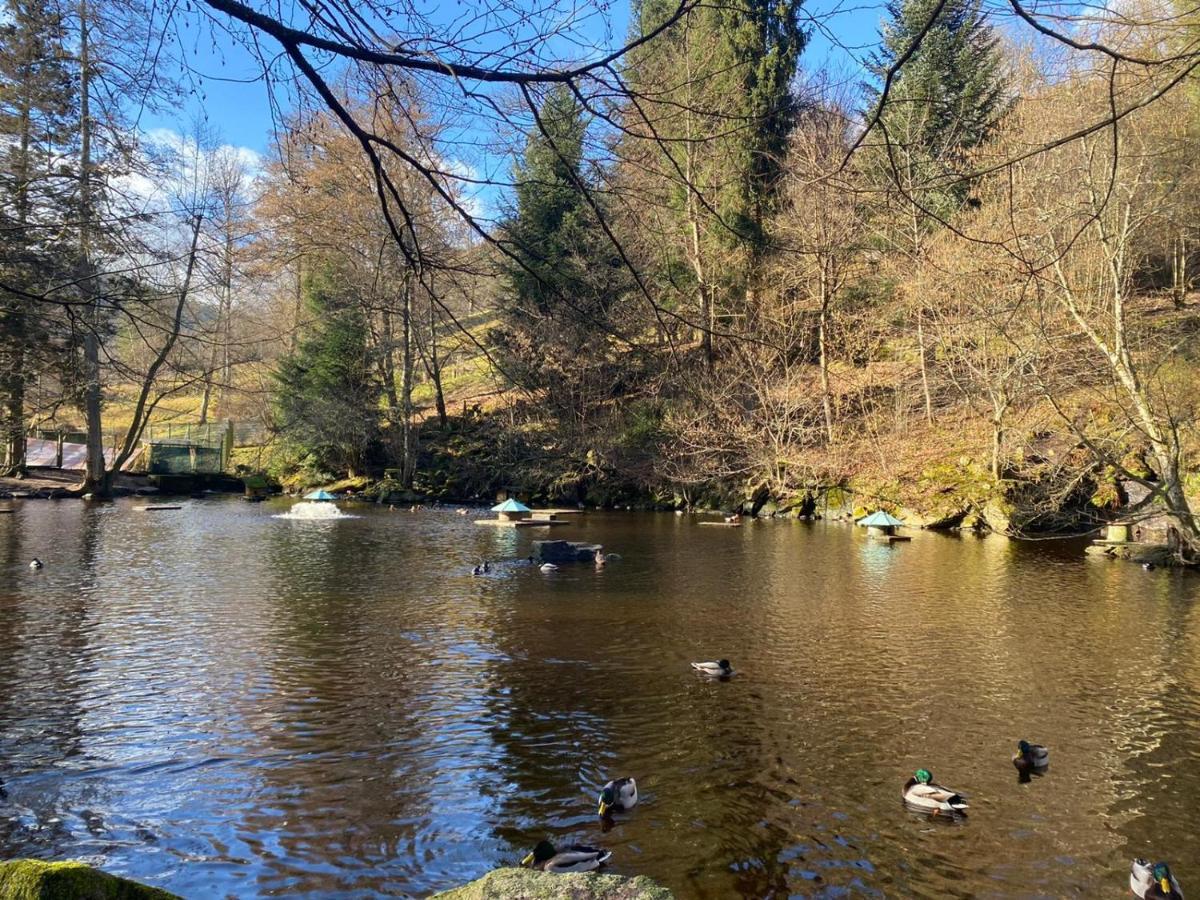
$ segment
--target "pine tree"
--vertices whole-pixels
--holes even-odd
[[[583,423],[593,407],[610,393],[613,381],[609,368],[611,319],[614,306],[626,289],[626,276],[610,241],[600,228],[594,204],[600,202],[584,175],[584,148],[587,126],[582,109],[565,85],[549,90],[537,114],[543,127],[530,135],[522,161],[515,167],[516,211],[505,227],[506,240],[514,256],[505,269],[509,295],[502,307],[503,327],[493,334],[508,372],[522,387],[545,390],[547,399],[563,417]]]
[[[334,273],[326,266],[306,274],[302,297],[314,330],[302,339],[293,353],[281,361],[276,375],[275,410],[276,425],[284,439],[311,468],[330,473],[359,473],[370,460],[379,440],[379,388],[369,356],[368,328],[359,303],[337,292]]]
[[[881,114],[890,140],[909,154],[924,160],[931,173],[952,172],[963,164],[968,153],[986,141],[1008,106],[1008,83],[997,38],[982,9],[981,0],[950,0],[921,38],[920,46],[895,75]],[[887,6],[888,20],[883,27],[882,46],[871,64],[878,81],[868,93],[877,106],[885,74],[921,35],[936,6],[936,0],[890,0]]]
[[[0,223],[3,227],[0,254],[0,401],[3,405],[5,469],[19,473],[24,471],[25,386],[31,376],[46,364],[47,316],[35,311],[36,298],[66,263],[62,248],[52,243],[59,230],[48,225],[65,217],[70,180],[60,171],[61,159],[70,140],[69,120],[75,103],[75,87],[65,59],[66,29],[61,11],[49,0],[6,0],[6,21],[0,28]]]
[[[624,151],[630,158],[645,155],[643,170],[661,173],[657,183],[647,185],[651,204],[670,207],[677,228],[660,252],[658,281],[664,286],[661,302],[670,307],[674,292],[695,293],[699,316],[693,313],[707,356],[712,359],[711,331],[720,312],[751,298],[761,255],[769,243],[767,225],[778,190],[780,168],[799,107],[791,84],[807,37],[799,22],[800,0],[736,0],[730,3],[698,6],[663,34],[631,55],[626,73],[639,100],[626,114],[630,130],[646,137],[629,141]],[[646,0],[635,10],[635,29],[643,36],[656,28],[674,11],[669,0]]]

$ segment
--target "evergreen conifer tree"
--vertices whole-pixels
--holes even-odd
[[[336,290],[334,273],[324,266],[306,275],[302,297],[313,329],[278,366],[275,408],[276,425],[288,445],[292,447],[310,468],[336,474],[362,472],[379,441],[379,388],[369,356],[367,324],[359,304]]]
[[[581,422],[612,387],[609,355],[612,311],[627,286],[627,277],[610,241],[600,227],[593,203],[599,203],[598,194],[586,195],[589,188],[584,171],[584,149],[587,125],[582,108],[566,86],[556,86],[545,95],[538,114],[542,126],[529,137],[522,161],[515,167],[516,210],[504,230],[515,259],[505,269],[510,298],[502,305],[502,328],[494,335],[508,372],[525,388],[543,390],[548,400],[565,418]]]
[[[919,180],[945,178],[959,170],[970,152],[986,141],[1008,106],[1008,85],[998,40],[982,8],[981,0],[949,0],[930,27],[926,28],[936,7],[936,0],[889,0],[880,51],[874,57],[872,67],[878,81],[868,92],[875,105],[880,101],[884,75],[919,37],[921,44],[895,75],[880,114],[889,140],[919,173]],[[966,186],[958,183],[949,193],[948,201],[953,207],[965,197]]]
[[[24,470],[25,386],[33,374],[47,364],[50,318],[35,299],[70,263],[63,247],[54,244],[62,230],[53,224],[67,218],[72,182],[63,160],[68,154],[71,135],[69,124],[75,102],[75,85],[67,64],[66,31],[63,14],[52,0],[5,0],[5,22],[0,27],[0,251],[0,400],[4,433],[2,469],[20,474]]]

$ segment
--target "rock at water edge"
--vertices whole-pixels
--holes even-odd
[[[182,900],[176,895],[108,874],[77,861],[47,862],[39,860],[20,859],[0,863],[0,900]]]
[[[518,868],[502,868],[461,887],[433,896],[442,900],[674,900],[674,895],[645,876],[629,877],[610,874],[576,873],[559,875]]]

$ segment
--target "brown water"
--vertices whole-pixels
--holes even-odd
[[[534,533],[477,527],[454,513],[359,510],[360,518],[318,523],[271,518],[285,506],[213,499],[187,502],[181,512],[135,513],[129,504],[26,503],[0,523],[0,856],[77,857],[191,897],[426,895],[518,860],[538,839],[579,840],[611,848],[613,871],[651,875],[686,897],[884,896],[995,897],[1122,896],[1132,855],[1173,861],[1186,891],[1200,884],[1200,625],[1195,577],[1082,558],[1079,546],[915,533],[912,543],[884,547],[843,525],[776,522],[729,529],[699,527],[691,516],[592,513],[554,536],[599,541],[624,557],[601,572],[579,565],[548,576],[515,562],[478,579],[468,573],[478,558],[524,558]],[[953,826],[905,813],[899,788],[917,766],[971,797],[970,819]],[[605,834],[595,817],[595,797],[604,779],[636,775],[644,800]],[[1008,759],[1021,736],[1051,747],[1050,774],[1021,785]],[[688,661],[724,655],[740,670],[732,682],[710,683],[692,676]]]

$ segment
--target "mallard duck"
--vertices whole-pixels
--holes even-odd
[[[1139,898],[1170,898],[1170,900],[1183,900],[1183,892],[1166,862],[1159,862],[1152,865],[1148,860],[1138,858],[1133,860],[1131,867],[1130,886],[1135,896]]]
[[[728,677],[734,673],[729,660],[723,659],[718,661],[692,662],[691,667],[696,671],[707,676],[714,677]]]
[[[475,565],[472,570],[472,576],[481,576],[483,573],[483,567],[480,565]]]
[[[29,564],[29,568],[35,570],[43,569],[44,565],[38,558],[34,558]]]
[[[556,874],[594,871],[611,857],[611,852],[596,848],[580,845],[570,845],[559,852],[550,841],[543,840],[521,861],[521,865]]]
[[[1012,758],[1013,764],[1022,775],[1032,772],[1040,772],[1046,769],[1049,763],[1048,750],[1043,745],[1030,743],[1022,739],[1018,744],[1018,751]]]
[[[602,818],[607,816],[612,812],[626,812],[632,809],[638,802],[638,796],[636,780],[631,777],[610,780],[603,788],[599,798],[599,809],[598,813]]]
[[[905,785],[903,791],[903,798],[906,804],[917,810],[935,815],[946,813],[953,815],[960,814],[969,807],[965,799],[959,794],[934,783],[932,773],[925,769],[919,769]]]
[[[558,570],[558,566],[552,563],[545,563],[540,566],[540,571],[544,573],[550,573],[554,572]]]

